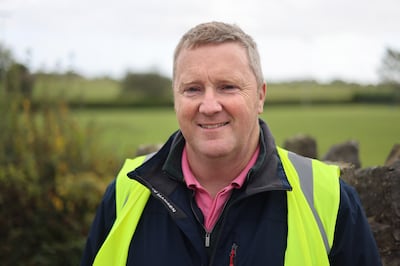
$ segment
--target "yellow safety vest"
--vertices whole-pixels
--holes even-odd
[[[336,221],[340,198],[339,181],[340,169],[336,166],[328,165],[317,160],[306,158],[287,151],[278,147],[278,152],[292,190],[287,192],[288,216],[288,227],[287,246],[285,256],[285,266],[305,265],[310,266],[322,266],[329,265],[328,255],[332,246]],[[138,182],[127,177],[127,173],[142,164],[146,157],[142,156],[134,159],[127,159],[117,177],[116,184],[116,219],[111,230],[96,256],[94,266],[126,265],[129,246],[142,212],[150,195],[150,190]]]

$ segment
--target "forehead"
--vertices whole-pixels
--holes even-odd
[[[195,72],[201,70],[213,72],[222,72],[227,71],[231,72],[240,71],[251,71],[247,54],[246,49],[238,43],[234,42],[227,42],[229,43],[213,44],[206,44],[190,48],[186,48],[181,51],[176,60],[176,74],[178,75],[187,74],[191,72]]]
[[[182,48],[178,55],[176,59],[177,63],[183,58],[190,56],[202,55],[202,53],[206,53],[210,55],[213,54],[214,56],[219,54],[222,55],[239,56],[247,60],[248,58],[246,50],[243,45],[237,42],[225,42],[221,43],[215,43],[199,44],[187,47]]]

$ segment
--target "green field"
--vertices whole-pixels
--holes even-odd
[[[365,105],[293,106],[270,106],[266,105],[261,117],[267,121],[276,139],[277,145],[282,145],[285,139],[300,133],[307,134],[316,138],[320,157],[326,153],[330,146],[349,140],[355,140],[359,142],[361,162],[363,167],[383,164],[394,143],[400,143],[400,106]],[[128,156],[133,156],[137,148],[141,144],[163,143],[171,133],[177,129],[177,124],[172,108],[170,109],[107,109],[77,110],[73,111],[74,116],[80,123],[95,127],[98,144],[121,158]]]
[[[35,81],[35,86],[33,92],[33,99],[37,101],[46,100],[57,100],[62,99],[68,101],[73,101],[87,103],[102,101],[112,101],[118,98],[121,92],[121,87],[119,82],[115,80],[105,78],[91,79],[87,79],[79,77],[69,76],[52,76],[50,75],[45,77],[41,76],[37,77]]]

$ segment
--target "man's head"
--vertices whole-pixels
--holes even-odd
[[[188,156],[207,159],[224,158],[236,163],[250,158],[258,144],[260,131],[259,132],[258,116],[263,110],[266,88],[260,73],[256,76],[255,72],[260,72],[259,59],[255,44],[248,35],[244,34],[238,27],[220,23],[201,24],[188,32],[182,39],[175,53],[173,85],[175,110],[181,131],[186,140]]]
[[[207,44],[218,44],[230,42],[235,42],[242,46],[246,50],[249,62],[249,65],[253,72],[257,80],[258,88],[261,88],[264,82],[259,53],[256,44],[252,38],[236,25],[219,22],[208,22],[196,26],[183,35],[175,50],[173,61],[173,80],[175,80],[177,59],[182,50],[195,48]]]

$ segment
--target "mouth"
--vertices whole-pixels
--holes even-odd
[[[228,122],[224,122],[222,123],[205,124],[199,124],[200,127],[204,129],[214,129],[222,127],[227,125],[228,124],[230,123]]]

